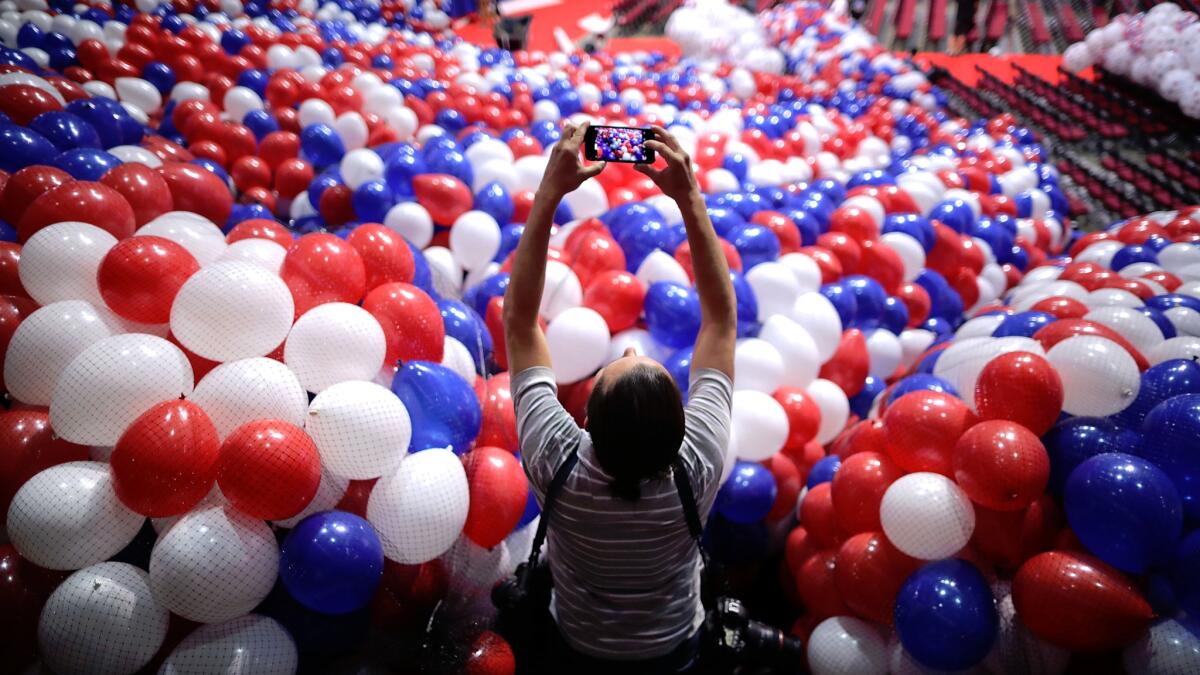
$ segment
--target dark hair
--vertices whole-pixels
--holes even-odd
[[[674,381],[665,370],[647,365],[639,365],[631,368],[614,381],[603,381],[590,395],[587,406],[587,428],[600,466],[614,478],[611,487],[618,497],[631,501],[640,499],[640,481],[664,473],[678,453],[683,441],[685,424],[680,392]]]

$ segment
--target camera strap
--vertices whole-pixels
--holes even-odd
[[[536,566],[546,537],[550,514],[564,483],[578,462],[578,447],[570,452],[556,471],[546,492],[537,528],[528,561],[528,565],[531,570]]]
[[[703,528],[701,524],[697,505],[686,469],[680,457],[676,456],[673,462],[673,476],[676,487],[679,494],[689,531],[695,541],[705,568],[709,566],[707,554],[702,544]]]

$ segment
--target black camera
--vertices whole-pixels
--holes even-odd
[[[802,641],[766,624],[750,619],[748,611],[739,599],[731,597],[719,597],[706,615],[701,662],[718,669],[710,672],[733,672],[736,667],[750,665],[778,665],[787,669],[803,662],[805,651]]]

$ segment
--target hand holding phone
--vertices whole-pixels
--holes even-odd
[[[591,161],[597,161],[631,163],[653,163],[656,159],[655,151],[647,143],[655,139],[654,129],[613,126],[589,126],[584,139],[585,157]]]

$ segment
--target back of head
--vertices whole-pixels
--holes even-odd
[[[603,469],[613,477],[612,489],[617,496],[635,502],[640,496],[639,482],[665,473],[678,453],[684,438],[684,412],[679,389],[665,369],[639,364],[610,381],[602,381],[589,398],[587,408],[587,427],[597,458]]]

